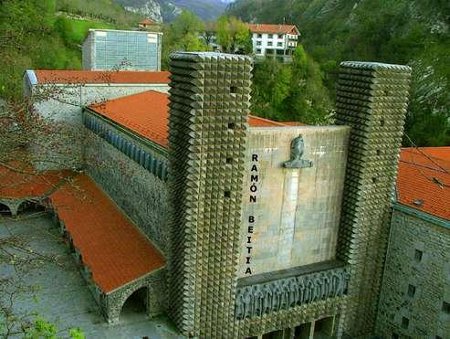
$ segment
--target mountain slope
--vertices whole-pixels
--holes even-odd
[[[189,10],[193,12],[203,20],[207,21],[214,20],[224,12],[229,1],[230,0],[114,0],[123,6],[128,10],[138,13],[157,21],[169,22],[179,15],[183,9]]]

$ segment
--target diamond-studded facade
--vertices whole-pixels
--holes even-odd
[[[346,62],[341,64],[337,97],[336,126],[294,126],[253,117],[248,122],[252,63],[250,57],[213,53],[174,53],[171,58],[170,99],[147,92],[145,104],[134,96],[85,109],[83,122],[87,131],[91,131],[95,141],[86,145],[85,154],[108,165],[87,170],[111,198],[131,218],[150,241],[159,246],[168,265],[144,281],[148,288],[147,312],[153,315],[166,310],[185,336],[202,338],[243,338],[257,336],[287,338],[342,337],[345,333],[357,338],[373,332],[389,230],[390,209],[407,101],[410,72],[409,67],[376,63]],[[110,320],[117,320],[125,299],[143,284],[138,279],[130,284],[123,284],[102,307]],[[169,102],[169,124],[166,130],[167,111],[165,102]]]
[[[191,336],[208,337],[233,337],[234,309],[239,234],[241,219],[241,191],[243,176],[243,168],[250,95],[251,59],[247,57],[215,54],[190,54],[180,53],[171,56],[171,96],[169,126],[170,169],[171,173],[169,180],[173,213],[170,223],[171,231],[170,297],[171,313],[181,331]]]
[[[339,337],[345,332],[357,335],[370,333],[373,329],[384,255],[388,234],[388,220],[407,100],[410,71],[409,67],[372,63],[344,62],[341,67],[337,104],[337,124],[351,127],[349,143],[343,150],[348,157],[342,204],[342,210],[335,255],[329,256],[326,263],[312,262],[306,271],[295,267],[294,252],[283,247],[283,255],[292,259],[293,266],[281,270],[274,265],[271,275],[257,274],[250,278],[238,272],[240,254],[248,248],[247,264],[250,264],[252,246],[272,250],[278,245],[259,234],[253,234],[253,225],[243,237],[241,226],[248,216],[242,214],[245,168],[250,161],[259,157],[244,148],[253,134],[246,128],[250,96],[251,62],[247,57],[208,53],[176,53],[171,58],[171,96],[169,126],[169,189],[171,197],[172,218],[170,222],[171,242],[169,264],[170,314],[184,335],[205,338],[241,338],[279,331],[285,337],[312,337],[315,332],[314,326],[302,327],[305,323],[317,323],[316,327],[326,328],[326,333]],[[317,159],[304,168],[283,168],[278,144],[268,148],[266,142],[277,139],[273,134],[261,142],[266,146],[259,155],[268,173],[278,170],[288,188],[294,188],[289,199],[301,199],[307,187],[300,188],[302,177],[309,178],[316,169],[333,167],[332,162],[322,165],[320,152],[332,153],[304,129],[307,159]],[[309,207],[300,201],[295,203],[293,212],[283,207],[282,217],[295,223],[301,220],[302,207],[307,213]],[[283,244],[302,229],[296,223],[283,237]],[[340,130],[338,139],[346,140],[347,130]],[[332,168],[320,175],[321,181],[333,172]],[[243,247],[240,238],[247,238],[251,246]],[[267,242],[253,245],[252,237]],[[340,208],[341,201],[338,195],[333,206]],[[324,318],[329,319],[326,325],[320,323]],[[267,213],[259,211],[262,220]]]
[[[346,332],[356,336],[365,334],[373,330],[389,231],[389,223],[399,154],[407,105],[411,69],[406,66],[364,62],[342,62],[338,83],[336,124],[351,126],[346,177],[337,252],[337,257],[349,265],[351,276],[348,293],[349,297],[348,306],[344,328]]]

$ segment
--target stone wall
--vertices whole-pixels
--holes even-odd
[[[112,145],[90,131],[86,131],[88,136],[85,148],[85,156],[88,172],[103,189],[152,241],[162,252],[166,255],[168,232],[167,228],[168,206],[168,193],[165,178],[160,178],[129,157]],[[121,137],[137,144],[154,158],[162,161],[166,160],[164,154],[159,153],[129,136],[119,131],[115,130]]]
[[[36,85],[27,91],[35,96],[34,105],[37,114],[50,122],[51,132],[43,130],[34,144],[30,146],[35,159],[36,167],[41,170],[52,169],[79,168],[83,166],[82,152],[83,146],[82,110],[84,106],[94,103],[151,90],[168,93],[168,85],[164,84],[69,84],[65,85]]]
[[[427,215],[407,207],[397,206],[394,210],[392,218],[391,231],[377,318],[377,333],[389,337],[396,334],[401,337],[408,336],[412,338],[448,338],[450,331],[450,314],[443,310],[443,302],[450,303],[450,223],[443,220],[441,226],[431,219],[426,220]]]
[[[401,144],[403,127],[407,106],[411,69],[406,66],[366,62],[348,62],[341,63],[337,90],[336,107],[336,124],[352,127],[350,134],[347,165],[337,249],[337,259],[349,265],[351,274],[348,291],[348,307],[345,319],[345,333],[353,338],[368,335],[374,331],[376,315],[388,235],[388,223],[393,195],[399,151]]]
[[[142,288],[146,289],[144,304],[145,304],[147,316],[152,318],[162,314],[164,310],[166,301],[164,292],[165,290],[164,279],[165,269],[160,269],[119,288],[108,294],[102,294],[100,298],[100,306],[105,317],[109,323],[118,323],[123,306],[127,299],[136,291]]]
[[[245,176],[243,190],[243,223],[241,227],[241,241],[238,277],[245,277],[266,272],[286,269],[334,259],[335,254],[347,155],[347,148],[349,129],[345,127],[330,126],[324,127],[312,127],[250,128],[245,167]],[[301,134],[304,141],[304,150],[303,159],[311,162],[311,167],[301,168],[284,168],[283,163],[290,159],[290,142]]]

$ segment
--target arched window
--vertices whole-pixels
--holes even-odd
[[[0,215],[11,216],[12,214],[10,209],[9,206],[8,206],[4,204],[0,203]]]
[[[46,211],[45,207],[40,204],[36,202],[30,201],[25,201],[21,203],[18,208],[18,213],[22,213],[27,212],[31,213],[40,212]]]
[[[147,313],[147,309],[148,289],[147,287],[143,287],[133,292],[133,293],[127,298],[122,307],[121,314],[120,316],[121,320],[126,321],[131,319],[135,319],[137,317],[146,317]]]

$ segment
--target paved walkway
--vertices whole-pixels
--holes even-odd
[[[0,302],[4,302],[10,291],[19,290],[14,298],[13,307],[15,313],[21,315],[29,314],[28,319],[32,318],[31,313],[35,312],[49,321],[56,324],[58,329],[62,330],[74,327],[80,327],[88,338],[140,338],[163,339],[182,338],[167,319],[147,320],[144,314],[134,312],[133,307],[129,307],[121,316],[119,324],[109,326],[98,312],[98,308],[86,285],[77,265],[71,256],[57,229],[52,226],[52,222],[49,216],[43,213],[37,216],[24,215],[15,220],[8,217],[0,216],[0,279],[11,282],[1,287]],[[58,334],[66,338],[67,330]],[[18,335],[10,337],[22,337]]]

